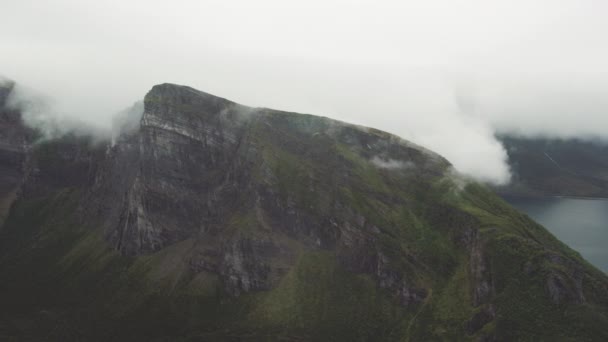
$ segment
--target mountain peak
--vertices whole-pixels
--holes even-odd
[[[9,79],[3,78],[0,75],[0,109],[6,105],[6,101],[7,101],[10,94],[13,90],[15,86],[15,82]]]
[[[143,102],[158,102],[162,101],[176,105],[193,105],[191,106],[201,105],[205,107],[222,106],[227,106],[234,103],[228,100],[187,86],[170,83],[164,83],[153,86],[152,88],[146,95]]]

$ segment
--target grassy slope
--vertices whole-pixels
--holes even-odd
[[[558,240],[545,229],[508,205],[488,190],[477,186],[471,186],[465,195],[464,208],[479,217],[486,228],[484,234],[488,242],[487,249],[495,281],[497,294],[496,303],[499,309],[497,324],[497,334],[507,340],[526,340],[530,341],[545,340],[593,340],[600,341],[608,338],[608,330],[605,326],[608,322],[608,292],[606,286],[606,275],[588,263],[577,253]],[[549,272],[556,272],[568,278],[572,276],[572,270],[550,262],[546,259],[549,254],[556,254],[583,265],[583,292],[587,303],[577,304],[555,304],[550,301],[544,287],[546,277]],[[525,272],[526,265],[532,266],[533,272]]]
[[[106,246],[98,232],[75,226],[68,216],[79,193],[67,190],[50,198],[17,204],[1,237],[2,246],[0,295],[3,303],[0,336],[29,336],[31,340],[64,340],[79,336],[104,340],[116,337],[145,340],[169,336],[200,336],[254,338],[282,335],[309,339],[331,336],[345,340],[366,340],[374,336],[389,336],[398,326],[401,319],[408,316],[403,309],[396,307],[388,296],[377,289],[375,283],[366,275],[354,275],[341,269],[330,252],[319,252],[304,254],[275,290],[230,299],[221,292],[215,276],[208,274],[180,274],[179,285],[174,285],[175,272],[170,272],[160,279],[153,275],[165,259],[179,253],[180,246],[171,247],[154,255],[133,259],[120,256]]]

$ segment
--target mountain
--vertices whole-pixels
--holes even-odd
[[[514,176],[513,182],[507,186],[498,189],[499,192],[510,195],[529,196],[557,196],[608,197],[608,143],[601,141],[592,141],[571,139],[526,138],[505,135],[498,137],[505,147],[508,154],[510,167]]]
[[[15,162],[3,163],[2,196],[10,208],[0,234],[0,339],[26,341],[231,341],[240,340],[330,341],[525,340],[608,340],[608,278],[540,226],[508,205],[484,186],[459,180],[443,157],[390,134],[321,117],[248,107],[185,86],[162,84],[153,87],[144,98],[143,114],[132,111],[126,122],[140,122],[106,142],[76,133],[53,139],[24,134],[3,145],[3,154],[16,149]],[[15,131],[28,132],[15,112],[5,108],[1,117],[14,116],[2,126],[2,140]]]

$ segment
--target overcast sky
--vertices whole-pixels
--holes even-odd
[[[494,138],[495,131],[561,137],[608,137],[608,0],[510,0],[506,1],[448,0],[391,1],[321,0],[165,1],[0,0],[0,73],[53,98],[55,111],[106,126],[111,116],[141,98],[153,84],[165,82],[184,84],[248,105],[319,114],[390,131],[439,152],[453,162],[458,169],[481,180],[504,183],[509,177],[503,148]]]

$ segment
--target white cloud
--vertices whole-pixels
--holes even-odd
[[[448,158],[461,171],[484,181],[503,182],[509,178],[505,152],[493,136],[494,130],[562,136],[606,136],[608,73],[608,46],[605,42],[607,2],[598,0],[529,1],[433,0],[424,1],[314,0],[297,2],[273,0],[247,1],[243,0],[121,1],[57,0],[50,2],[23,0],[0,2],[1,73],[55,98],[54,109],[63,116],[109,127],[111,115],[140,99],[153,84],[168,82],[184,84],[246,104],[324,115],[387,130],[434,150]]]
[[[393,159],[387,159],[376,156],[369,161],[373,164],[380,168],[392,170],[406,170],[411,169],[417,167],[414,163],[410,161],[404,161]]]

